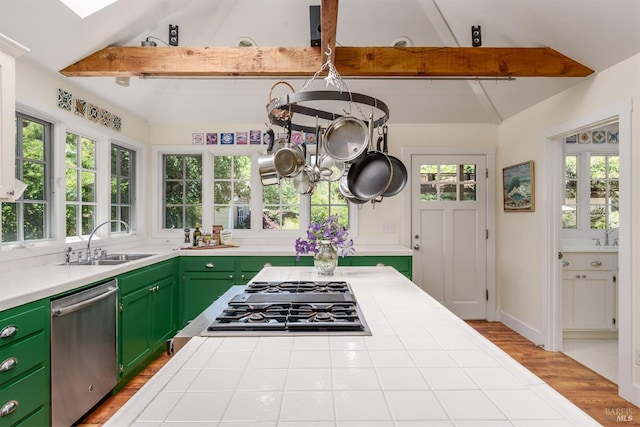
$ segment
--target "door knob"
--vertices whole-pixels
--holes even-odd
[[[413,247],[413,249],[418,250],[420,249],[420,245],[419,244],[415,244]]]

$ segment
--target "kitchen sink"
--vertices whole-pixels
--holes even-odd
[[[67,264],[63,264],[61,265],[78,266],[104,266],[117,265],[125,263],[132,261],[141,259],[152,256],[153,254],[124,253],[123,253],[118,254],[113,254],[107,255],[103,258],[90,260],[84,260],[77,262],[71,262]]]
[[[106,256],[103,260],[114,261],[129,261],[141,259],[149,257],[154,254],[132,253],[117,253],[115,254],[111,254]]]

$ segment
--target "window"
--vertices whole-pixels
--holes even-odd
[[[163,223],[165,228],[191,228],[202,224],[202,155],[163,155],[163,164],[164,189],[163,194],[164,218]]]
[[[135,151],[112,144],[111,149],[111,220],[118,220],[126,222],[133,230],[135,227],[134,221],[135,199]],[[111,223],[111,230],[115,232],[121,229],[119,223]]]
[[[619,158],[618,153],[590,151],[585,151],[578,153],[570,153],[565,156],[565,197],[563,206],[562,219],[564,229],[585,231],[596,230],[604,230],[618,227],[619,221]]]
[[[420,200],[425,202],[434,201],[476,201],[476,164],[422,164],[420,167],[420,177],[421,181],[420,196]]]
[[[96,190],[96,141],[74,133],[67,132],[65,148],[66,170],[66,237],[88,235],[95,226],[97,205]]]
[[[2,203],[2,242],[30,241],[46,239],[52,237],[50,221],[51,213],[51,196],[50,179],[52,166],[51,161],[51,136],[52,124],[18,113],[16,117],[16,177],[27,185],[25,191],[18,201],[7,203]]]
[[[337,215],[340,224],[348,228],[349,226],[349,205],[346,199],[340,191],[339,182],[340,173],[332,173],[331,177],[338,175],[338,180],[334,180],[328,181],[322,180],[316,183],[314,192],[310,198],[310,218],[312,222],[316,222],[321,221],[331,215]],[[315,163],[315,155],[311,158],[310,162]]]
[[[300,230],[300,196],[295,187],[290,179],[282,179],[278,185],[272,185],[263,187],[263,229]]]
[[[242,155],[238,156],[214,156],[214,183],[213,187],[214,195],[214,225],[222,225],[226,229],[251,229],[251,189],[250,184],[252,168],[251,163],[251,156]]]

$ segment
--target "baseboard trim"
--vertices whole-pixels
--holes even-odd
[[[516,332],[532,342],[536,345],[541,346],[543,349],[544,347],[541,331],[537,330],[516,318],[507,313],[500,311],[500,321],[507,326]]]
[[[611,331],[585,330],[563,330],[563,339],[618,339],[618,331]]]

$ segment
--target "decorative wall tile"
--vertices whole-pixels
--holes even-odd
[[[259,130],[250,130],[249,133],[249,143],[252,144],[258,144],[258,146],[261,142],[261,131]]]
[[[122,120],[119,116],[115,115],[113,115],[112,118],[112,129],[113,129],[119,132],[121,131]]]
[[[206,144],[217,144],[218,142],[218,134],[216,133],[206,133]]]
[[[97,122],[99,121],[100,117],[100,108],[95,105],[90,103],[89,105],[88,103],[88,114],[87,118],[92,121]]]
[[[100,109],[100,123],[105,126],[110,127],[112,118],[112,115],[106,110],[102,109],[101,111]]]
[[[602,144],[606,142],[606,132],[601,130],[597,131],[593,131],[592,134],[592,140],[594,144]]]
[[[582,144],[587,144],[591,143],[591,132],[581,132],[578,136],[578,142]]]
[[[69,111],[72,111],[72,94],[61,89],[58,89],[58,107],[62,108]]]
[[[243,145],[248,143],[248,132],[236,132],[236,144],[243,144]]]
[[[619,131],[608,131],[607,134],[607,142],[612,144],[616,144],[619,143]]]
[[[204,143],[205,133],[193,133],[192,136],[192,144],[199,145],[205,144]]]
[[[74,101],[74,112],[79,115],[84,117],[85,115],[86,117],[87,109],[87,102],[84,100],[79,98],[75,98]]]
[[[221,133],[220,136],[220,144],[230,145],[234,144],[234,133]]]
[[[577,143],[578,136],[576,135],[573,135],[565,137],[565,142],[568,143]]]

